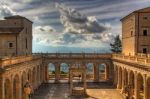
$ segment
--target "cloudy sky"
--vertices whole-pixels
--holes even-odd
[[[127,15],[135,10],[142,9],[140,8],[150,7],[150,0],[1,0],[0,3],[0,19],[3,19],[3,17],[13,15],[20,15],[24,16],[28,18],[34,22],[33,27],[33,52],[89,52],[99,52],[104,53],[109,52],[110,47],[109,46],[110,42],[112,42],[115,35],[119,34],[120,36],[121,34],[121,24],[120,19]]]

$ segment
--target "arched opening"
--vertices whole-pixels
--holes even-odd
[[[68,80],[69,74],[69,68],[68,64],[64,63],[61,63],[60,66],[60,79],[63,80]]]
[[[55,65],[53,63],[49,63],[48,65],[48,69],[49,81],[50,81],[54,82],[55,78],[55,74],[56,70]]]
[[[27,79],[31,85],[32,82],[32,74],[31,70],[29,70],[27,75]]]
[[[37,76],[38,86],[40,83],[40,66],[38,66],[37,69]]]
[[[5,99],[10,99],[11,96],[12,98],[11,89],[11,84],[9,79],[6,79],[5,82],[4,87],[5,85],[5,90],[4,88],[5,92],[4,90],[5,94]]]
[[[149,95],[150,89],[150,76],[147,80],[147,99],[150,99],[150,93]]]
[[[13,83],[13,99],[20,99],[20,98],[19,95],[20,97],[19,91],[20,93],[20,83],[19,76],[17,74],[14,78]]]
[[[34,90],[36,86],[36,70],[37,69],[33,68],[32,75],[32,86]]]
[[[86,65],[87,71],[87,77],[86,75],[87,80],[92,81],[94,80],[94,67],[93,63],[89,63]]]
[[[99,81],[104,81],[108,80],[109,76],[108,78],[109,73],[108,66],[104,63],[100,64],[99,65]]]
[[[114,67],[114,85],[117,86],[118,80],[118,68],[116,64]]]
[[[22,99],[26,99],[25,98],[24,86],[27,80],[26,79],[26,73],[24,71],[22,74]]]
[[[137,92],[139,96],[138,95],[139,98],[137,99],[143,99],[144,97],[144,85],[142,84],[144,84],[142,75],[140,74],[138,74],[137,77]]]
[[[128,73],[126,69],[124,69],[124,85],[127,86],[128,84]]]
[[[40,81],[43,82],[43,69],[41,65],[40,68]]]
[[[123,68],[119,67],[118,72],[118,87],[117,85],[118,89],[120,89],[122,88],[122,69]]]
[[[129,83],[134,90],[135,85],[134,84],[134,79],[135,81],[134,77],[135,79],[133,71],[130,71],[129,74],[130,79],[129,77]]]

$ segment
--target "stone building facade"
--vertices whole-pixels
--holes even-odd
[[[0,56],[18,56],[31,55],[32,53],[32,22],[29,20],[21,16],[11,16],[9,17],[5,17],[4,20],[0,20]]]
[[[149,25],[150,21],[150,8],[146,8],[139,10],[135,11],[132,13],[128,15],[122,19],[121,18],[122,24],[122,40],[123,50],[123,54],[128,55],[134,55],[138,53],[150,53],[150,24]]]

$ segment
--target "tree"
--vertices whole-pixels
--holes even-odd
[[[122,52],[122,46],[121,41],[119,35],[118,35],[114,38],[114,42],[112,43],[110,43],[111,49],[111,51],[115,53],[119,53]]]

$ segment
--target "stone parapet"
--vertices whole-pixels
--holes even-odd
[[[126,62],[135,63],[141,65],[143,65],[143,68],[148,68],[146,69],[150,70],[150,55],[146,54],[140,54],[133,56],[126,56],[122,54],[113,54],[112,57],[112,59],[119,60]]]
[[[24,56],[12,57],[6,57],[0,58],[0,68],[2,68],[12,65],[24,62],[30,61],[36,59],[41,58],[41,56],[37,55],[32,55],[28,56]]]

